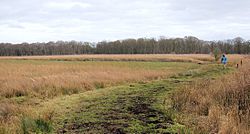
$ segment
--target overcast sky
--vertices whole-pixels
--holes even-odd
[[[68,41],[70,40],[95,42],[105,40],[110,40],[145,37],[157,37],[161,36],[172,37],[183,37],[187,35],[191,35],[206,40],[220,40],[232,38],[240,36],[246,39],[250,39],[250,0],[0,0],[0,42],[9,42],[13,43],[28,42],[42,42],[62,40]]]

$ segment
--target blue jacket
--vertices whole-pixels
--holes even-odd
[[[227,62],[227,58],[226,57],[222,57],[221,59],[221,63],[226,64]]]

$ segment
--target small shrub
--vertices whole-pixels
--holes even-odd
[[[216,62],[217,61],[220,59],[222,51],[221,53],[221,50],[219,48],[215,48],[213,52],[213,54]]]

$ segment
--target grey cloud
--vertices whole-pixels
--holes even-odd
[[[13,28],[24,29],[26,27],[21,26],[23,25],[15,24],[9,24],[8,27]]]
[[[229,38],[236,36],[242,36],[243,38],[250,39],[249,31],[250,25],[250,10],[248,7],[250,1],[246,0],[229,0],[225,1],[215,0],[122,0],[62,0],[0,0],[0,41],[14,42],[33,41],[66,40],[98,41],[103,40],[111,40],[127,38],[150,37],[157,37],[163,35],[171,37],[190,35],[196,36],[204,39],[213,40]]]

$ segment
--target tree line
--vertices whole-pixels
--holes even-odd
[[[204,41],[192,36],[187,36],[183,38],[166,38],[162,37],[157,40],[153,38],[149,38],[129,39],[113,41],[104,41],[96,43],[85,42],[69,41],[62,41],[42,43],[24,43],[18,44],[4,43],[0,43],[0,56],[20,56],[43,55],[62,55],[85,54],[174,54],[191,54],[195,53],[200,54],[207,54],[216,51],[220,51],[221,53],[234,54],[250,54],[250,40],[247,41],[239,37],[232,39],[221,41]]]

